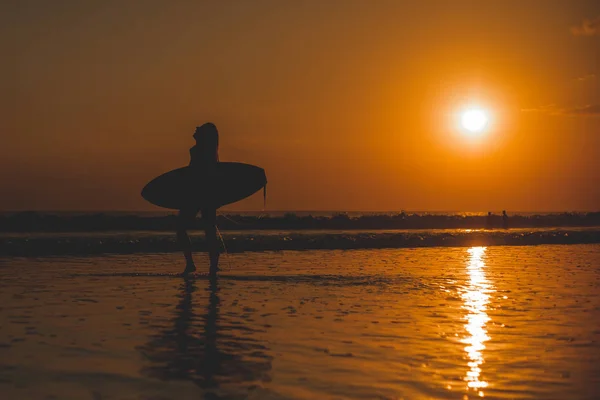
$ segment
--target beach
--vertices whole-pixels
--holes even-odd
[[[592,399],[600,397],[600,244],[574,245],[438,247],[375,249],[243,252],[222,255],[220,277],[214,280],[200,274],[186,279],[177,275],[184,265],[179,253],[145,254],[139,253],[87,256],[0,257],[0,391],[6,399],[75,399],[322,398],[441,399],[491,398],[506,399]],[[196,254],[200,273],[207,261],[203,253]]]
[[[0,1],[0,40],[7,61],[1,64],[0,177],[0,400],[195,400],[199,399],[382,400],[600,400],[600,0],[548,1],[116,1]]]

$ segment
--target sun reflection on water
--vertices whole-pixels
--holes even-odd
[[[469,368],[464,379],[467,383],[467,389],[477,391],[480,396],[484,396],[482,389],[488,387],[488,382],[482,379],[482,371],[481,366],[484,362],[483,353],[482,353],[485,348],[485,342],[491,338],[487,334],[486,324],[490,319],[486,312],[492,287],[488,282],[484,272],[485,268],[484,257],[486,251],[486,247],[473,247],[468,249],[469,259],[467,266],[467,270],[470,279],[461,296],[464,302],[463,308],[467,311],[465,329],[468,335],[460,341],[466,345],[464,349],[467,355]]]

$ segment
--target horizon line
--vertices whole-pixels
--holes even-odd
[[[504,210],[481,210],[477,211],[469,210],[419,210],[415,209],[385,210],[348,210],[340,209],[336,210],[326,209],[322,210],[314,209],[302,209],[288,210],[283,209],[279,210],[217,210],[218,213],[308,213],[312,212],[319,213],[401,213],[475,213],[500,212]],[[163,209],[165,210],[121,210],[117,209],[113,210],[69,210],[37,209],[23,209],[21,210],[0,210],[0,214],[33,212],[40,213],[93,213],[97,214],[106,213],[175,213],[179,210]],[[518,210],[512,211],[505,209],[509,214],[528,213],[598,213],[600,210],[576,210]]]

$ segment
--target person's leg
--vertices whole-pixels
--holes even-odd
[[[216,226],[216,209],[205,209],[201,211],[204,224],[205,233],[206,241],[208,249],[210,264],[209,265],[209,271],[211,275],[215,275],[218,270],[219,253],[219,249]]]
[[[198,211],[189,209],[179,210],[179,214],[177,218],[177,239],[185,256],[186,262],[186,266],[183,274],[193,272],[196,270],[192,255],[190,240],[186,230],[191,226]]]

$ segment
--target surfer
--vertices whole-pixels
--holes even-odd
[[[183,275],[196,271],[196,267],[193,260],[191,248],[191,243],[186,230],[191,227],[198,212],[201,213],[209,256],[209,274],[215,276],[218,270],[219,252],[217,237],[216,220],[216,208],[212,207],[207,207],[199,208],[191,206],[186,208],[180,209],[177,221],[177,238],[179,243],[182,248],[186,261],[186,265]],[[218,152],[218,132],[216,126],[212,123],[206,123],[201,126],[197,127],[193,136],[197,143],[190,149],[190,161],[189,166],[199,174],[209,177],[219,161]]]
[[[487,215],[485,225],[486,229],[491,229],[493,226],[493,216],[491,210]]]

